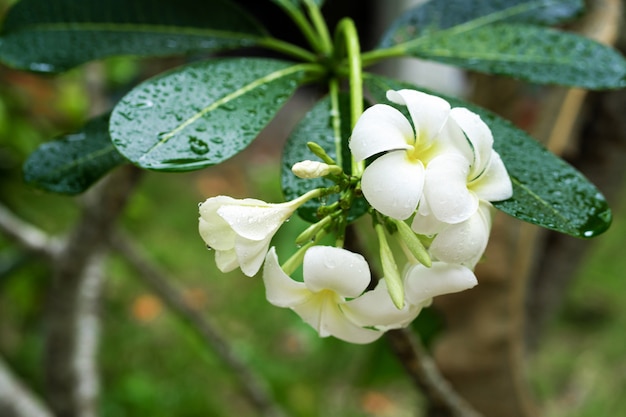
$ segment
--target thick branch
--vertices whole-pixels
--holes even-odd
[[[12,373],[0,357],[0,415],[4,417],[52,417],[52,413],[44,407],[34,394],[27,389]]]
[[[416,335],[408,329],[400,329],[387,332],[386,336],[394,352],[415,384],[426,393],[433,403],[443,405],[454,417],[477,417],[481,416],[469,403],[459,396],[447,380],[443,377],[434,361],[427,352]]]
[[[229,344],[209,320],[189,306],[178,290],[170,284],[171,280],[165,273],[150,261],[146,254],[129,239],[118,234],[111,239],[111,246],[124,257],[139,274],[139,276],[143,281],[175,314],[201,337],[209,348],[217,354],[225,365],[231,369],[238,380],[246,397],[262,416],[269,417],[282,417],[286,415],[279,405],[274,402],[264,383],[235,353]]]
[[[97,311],[100,292],[102,254],[115,223],[136,183],[139,171],[129,166],[112,173],[85,195],[83,214],[81,219],[68,237],[65,245],[53,265],[53,275],[46,308],[45,374],[50,405],[57,417],[91,417],[97,415],[97,373],[95,369],[95,359],[97,352]]]

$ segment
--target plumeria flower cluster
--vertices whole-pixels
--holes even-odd
[[[466,290],[478,284],[473,269],[482,256],[489,237],[493,209],[491,202],[510,198],[512,194],[511,182],[499,155],[494,151],[491,131],[479,116],[464,108],[453,108],[441,98],[412,90],[387,92],[389,101],[407,109],[409,118],[396,108],[385,104],[376,104],[365,111],[354,126],[349,146],[355,163],[362,175],[347,175],[318,145],[310,144],[310,148],[322,161],[303,161],[293,165],[292,172],[300,178],[328,178],[336,183],[332,187],[315,189],[290,202],[273,204],[253,199],[235,199],[224,196],[210,198],[200,205],[199,231],[206,244],[215,251],[216,265],[225,272],[240,268],[247,276],[254,276],[262,267],[267,300],[277,306],[292,309],[322,337],[331,336],[353,343],[371,343],[388,330],[408,326],[435,296]],[[361,255],[342,248],[351,205],[361,195],[368,201],[378,243],[382,277],[376,284],[373,280],[368,261]],[[304,231],[295,241],[301,247],[281,266],[275,247],[270,247],[272,237],[284,222],[307,201],[336,193],[339,200],[319,208],[320,220]],[[320,245],[320,241],[332,231],[337,235],[337,246]],[[302,281],[295,280],[290,276],[302,265]]]

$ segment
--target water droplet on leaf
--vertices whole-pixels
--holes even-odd
[[[209,151],[209,147],[205,142],[194,136],[190,136],[189,139],[189,144],[191,151],[195,153],[200,155],[205,154]]]

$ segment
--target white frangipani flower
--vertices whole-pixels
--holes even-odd
[[[382,152],[386,152],[365,169],[362,176],[362,188],[364,196],[373,207],[381,213],[396,219],[403,220],[409,218],[416,209],[422,196],[425,178],[425,168],[432,159],[441,154],[451,152],[463,156],[467,159],[471,159],[471,151],[459,126],[454,123],[449,123],[450,106],[448,102],[438,97],[411,90],[387,91],[387,98],[394,103],[406,105],[411,117],[415,130],[401,112],[390,106],[383,104],[377,104],[367,109],[358,120],[352,133],[350,148],[355,160],[359,161]]]
[[[252,276],[258,272],[265,258],[271,240],[278,229],[309,196],[305,195],[295,200],[279,204],[272,204],[256,199],[236,199],[226,196],[219,196],[210,198],[200,205],[199,232],[206,244],[216,251],[216,263],[221,272],[230,272],[239,266],[245,275]]]
[[[406,295],[407,304],[418,306],[428,306],[433,298],[440,295],[454,293],[466,290],[471,288],[478,284],[475,274],[468,268],[461,265],[444,262],[433,262],[432,266],[428,268],[420,264],[415,264],[408,267],[405,272],[404,282]]]
[[[346,313],[353,321],[361,326],[373,327],[381,331],[405,327],[411,323],[419,314],[423,306],[412,304],[405,302],[403,308],[398,309],[390,296],[385,279],[381,279],[373,290],[368,291],[359,297],[347,302],[347,306]]]
[[[346,314],[356,323],[362,326],[374,327],[379,330],[384,331],[408,326],[419,314],[423,308],[429,306],[435,296],[458,292],[474,287],[478,283],[474,274],[468,267],[443,262],[434,262],[431,267],[426,267],[420,264],[409,264],[405,269],[403,279],[405,290],[405,303],[402,309],[396,308],[388,292],[385,280],[380,280],[375,289],[367,292],[355,299],[347,302]]]
[[[466,220],[455,224],[444,223],[438,220],[431,214],[424,215],[420,209],[412,222],[411,228],[417,233],[425,235],[435,235],[429,249],[430,254],[437,260],[466,266],[472,270],[483,255],[488,242],[492,223],[493,207],[490,203],[481,200],[477,211]]]
[[[321,337],[333,336],[348,342],[362,344],[371,342],[382,336],[383,332],[365,328],[352,321],[359,314],[351,312],[346,300],[358,297],[365,291],[370,281],[370,272],[368,264],[362,256],[340,248],[325,246],[313,246],[306,251],[303,263],[303,282],[294,281],[281,268],[274,248],[270,249],[266,258],[263,275],[268,301],[277,306],[290,308],[317,331]]]
[[[506,169],[500,157],[493,149],[493,136],[488,126],[481,120],[479,116],[465,108],[455,108],[450,111],[450,123],[457,124],[465,134],[473,151],[470,159],[464,160],[464,155],[451,153],[441,155],[431,160],[427,168],[424,193],[428,211],[437,219],[446,223],[458,223],[466,220],[476,213],[480,201],[498,201],[507,199],[512,196],[512,184]],[[424,209],[420,206],[420,210],[424,215]]]

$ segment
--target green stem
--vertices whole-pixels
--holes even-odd
[[[361,56],[362,63],[363,67],[367,67],[386,59],[392,58],[407,57],[406,48],[400,45],[394,47],[382,49],[378,49],[364,53]]]
[[[314,198],[317,198],[321,196],[328,191],[327,190],[326,188],[318,188],[309,191],[306,193],[291,201],[290,204],[294,204],[298,207],[310,200]]]
[[[299,47],[288,42],[283,41],[272,37],[267,37],[269,38],[264,38],[259,41],[259,45],[264,47],[307,62],[313,62],[317,61],[317,56],[313,53],[305,49]]]
[[[343,167],[342,148],[341,123],[341,117],[339,101],[339,81],[335,76],[329,80],[329,94],[331,102],[331,120],[334,138],[335,152],[335,158],[337,166]]]
[[[299,8],[288,0],[282,0],[277,2],[280,7],[286,12],[299,28],[313,49],[322,54],[324,51],[323,43],[313,27]]]
[[[349,18],[344,18],[338,24],[335,41],[337,45],[345,45],[345,50],[347,54],[349,73],[350,89],[351,119],[352,129],[363,112],[363,80],[361,54],[358,34],[353,20]],[[361,176],[364,169],[364,161],[357,162],[352,158],[352,175],[357,176]],[[337,51],[342,50],[338,46]],[[341,44],[342,39],[345,43]]]
[[[305,5],[307,8],[308,13],[311,20],[315,29],[316,29],[319,36],[319,40],[322,50],[321,50],[324,55],[329,56],[332,52],[332,42],[328,28],[326,22],[321,13],[320,9],[314,1],[310,0],[304,0]]]
[[[314,240],[309,242],[298,249],[281,267],[286,274],[289,275],[293,274],[300,265],[302,264],[304,256],[307,250],[311,247],[318,244],[319,242],[326,234],[325,230],[321,230],[316,236]]]

